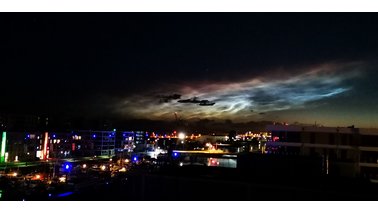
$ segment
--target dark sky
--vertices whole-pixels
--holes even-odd
[[[234,122],[243,122],[267,120],[284,122],[317,123],[328,126],[348,126],[353,124],[359,127],[378,127],[378,76],[376,72],[378,51],[378,14],[374,13],[1,13],[0,18],[0,47],[1,93],[0,112],[35,114],[41,113],[93,117],[110,115],[125,119],[175,120],[174,113],[185,120],[213,119],[218,120],[230,119]],[[175,100],[164,100],[163,96],[167,96],[180,93],[182,99],[198,98],[215,102],[214,106],[201,106],[191,103],[179,103]]]

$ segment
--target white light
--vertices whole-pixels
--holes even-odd
[[[86,163],[85,165],[84,163],[82,167],[85,169],[87,167]]]
[[[178,136],[178,138],[182,140],[185,139],[185,134],[183,133],[179,133]]]
[[[66,180],[66,178],[64,177],[60,177],[59,180],[61,182],[65,182]]]
[[[125,163],[129,163],[129,159],[127,159],[126,158]]]
[[[179,162],[181,163],[178,165],[183,166],[183,162]]]
[[[17,176],[17,173],[15,172],[11,175],[15,177]]]
[[[104,171],[106,168],[105,164],[104,166],[103,164],[101,167],[101,171],[102,169]]]

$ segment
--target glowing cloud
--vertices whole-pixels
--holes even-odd
[[[208,118],[235,119],[247,120],[266,113],[272,111],[301,108],[307,103],[333,97],[346,92],[352,89],[352,85],[348,85],[346,81],[358,75],[355,65],[333,65],[325,64],[313,68],[303,69],[303,71],[288,71],[273,75],[247,78],[236,82],[210,83],[205,84],[193,83],[188,82],[183,85],[168,85],[163,88],[159,88],[159,92],[164,91],[168,92],[175,91],[182,95],[181,99],[188,99],[194,97],[216,102],[214,106],[200,106],[191,104],[179,103],[176,100],[168,103],[161,103],[154,97],[142,94],[139,96],[127,97],[122,103],[117,105],[116,111],[138,118],[157,119],[173,119],[173,112],[179,112],[185,119]]]

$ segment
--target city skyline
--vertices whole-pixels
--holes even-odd
[[[143,119],[172,121],[179,119],[195,122],[206,119],[219,122],[226,121],[241,123],[265,121],[316,124],[327,126],[354,126],[364,128],[378,128],[376,121],[378,117],[376,81],[377,31],[375,26],[378,20],[377,14],[345,13],[341,14],[329,13],[303,14],[263,13],[102,13],[84,14],[26,13],[22,14],[1,14],[1,23],[5,32],[1,36],[1,68],[4,72],[1,90],[5,91],[0,106],[2,113],[50,114],[82,116],[88,118],[95,118],[108,115],[121,120]],[[205,105],[177,102],[195,97],[201,100],[207,100],[215,105]],[[175,94],[181,97],[164,99]]]

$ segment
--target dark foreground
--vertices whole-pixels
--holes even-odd
[[[34,170],[40,170],[32,178],[40,174],[40,180],[28,180],[27,176],[15,177],[9,176],[0,178],[0,200],[61,200],[84,201],[137,201],[141,200],[152,201],[172,201],[187,200],[191,201],[244,200],[249,201],[272,200],[354,200],[378,200],[378,185],[367,180],[356,178],[351,179],[341,178],[337,174],[331,175],[325,175],[320,172],[322,168],[317,158],[287,157],[252,155],[239,155],[237,168],[228,168],[209,165],[199,160],[188,163],[184,166],[180,158],[157,161],[144,159],[135,163],[130,161],[120,164],[125,170],[115,169],[116,161],[106,160],[82,161],[72,164],[69,170],[53,169],[52,164],[47,164],[21,168],[18,172],[26,174]],[[51,181],[51,171],[56,171],[55,176],[68,178],[65,182],[57,181]],[[6,174],[14,174],[9,170]]]
[[[170,200],[175,201],[179,200],[200,201],[235,200],[245,200],[249,201],[268,200],[378,200],[377,189],[376,185],[366,182],[354,180],[334,180],[330,179],[310,180],[286,180],[279,177],[274,177],[267,179],[254,178],[248,174],[243,176],[233,169],[201,167],[203,168],[178,168],[182,170],[173,170],[159,174],[148,174],[138,173],[130,174],[111,183],[90,188],[66,198],[68,200],[115,200],[119,201],[128,200],[155,200],[159,201]]]
[[[377,185],[369,182],[353,179],[334,179],[327,177],[319,177],[315,179],[283,178],[279,176],[271,177],[263,177],[252,172],[246,173],[237,169],[195,166],[167,168],[156,171],[146,168],[135,168],[126,173],[119,173],[115,175],[105,174],[85,174],[78,177],[74,184],[66,184],[62,186],[58,186],[51,190],[41,187],[31,192],[26,192],[18,188],[13,188],[2,179],[2,185],[9,193],[3,195],[2,200],[56,200],[79,201],[137,201],[141,200],[166,201],[177,201],[181,200],[200,201],[231,200],[246,200],[250,201],[267,200],[378,200]]]

